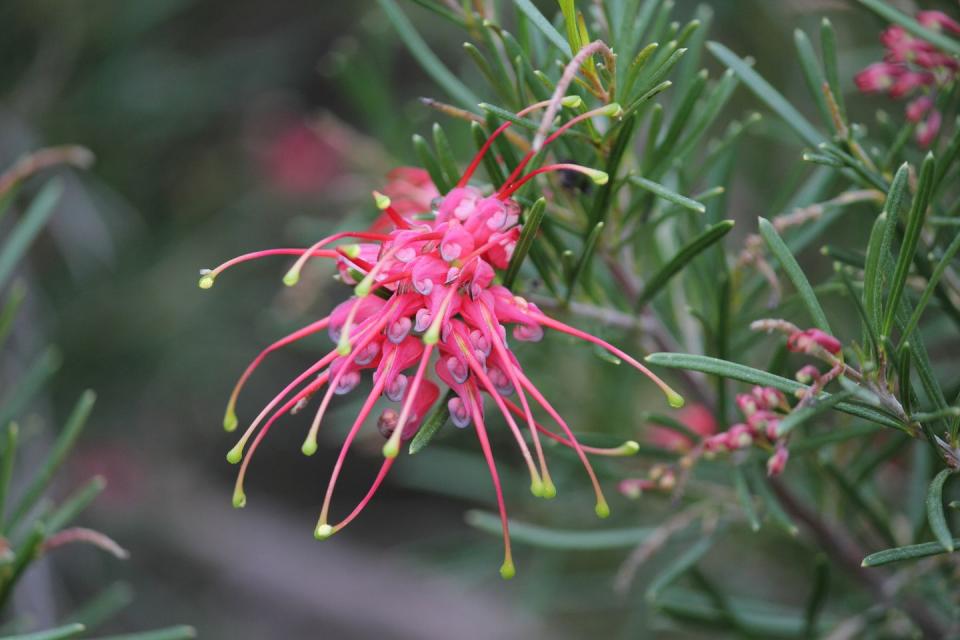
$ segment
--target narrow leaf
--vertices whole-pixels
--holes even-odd
[[[85,631],[86,627],[78,623],[74,623],[48,630],[11,636],[6,636],[0,640],[61,640],[76,637]]]
[[[60,180],[55,179],[46,183],[42,189],[33,200],[22,217],[9,234],[5,242],[0,249],[0,288],[4,285],[19,262],[52,214],[63,191],[63,185]]]
[[[93,391],[88,390],[83,393],[76,404],[63,429],[55,441],[51,450],[37,471],[32,476],[32,480],[13,512],[8,524],[8,530],[12,530],[19,522],[33,507],[72,448],[76,440],[86,423],[97,397]]]
[[[733,220],[724,220],[710,227],[679,250],[676,255],[672,258],[647,281],[634,306],[635,309],[640,309],[649,301],[678,273],[688,264],[704,251],[724,237],[733,227],[735,223]]]
[[[425,71],[429,75],[453,98],[464,106],[471,107],[479,101],[475,96],[441,61],[422,38],[394,0],[377,0],[381,7],[411,53]]]
[[[759,231],[771,252],[777,259],[792,282],[808,311],[815,325],[826,333],[833,335],[830,325],[813,289],[795,258],[774,227],[767,219],[760,217],[759,222]]]
[[[816,148],[824,139],[823,135],[819,132],[778,92],[765,80],[746,62],[720,43],[711,41],[707,43],[707,48],[722,62],[737,74],[753,93],[773,111],[808,145]]]
[[[944,469],[937,474],[930,485],[926,500],[926,506],[928,521],[935,538],[942,547],[949,552],[954,552],[953,537],[948,526],[943,506],[943,485],[954,471],[950,469]]]
[[[871,554],[865,557],[862,562],[862,567],[875,567],[896,562],[911,560],[947,553],[947,549],[937,541],[891,548]],[[960,539],[953,539],[952,544],[954,549],[960,547]]]
[[[426,417],[423,423],[410,443],[408,450],[410,455],[414,455],[426,447],[435,435],[444,425],[450,417],[448,406],[449,401],[455,396],[454,390],[449,390],[442,399]]]
[[[93,640],[189,640],[197,637],[197,632],[192,626],[181,625],[163,629],[129,634],[106,636],[99,637]]]
[[[565,38],[556,30],[552,24],[539,10],[530,0],[514,0],[515,5],[544,35],[547,39],[563,53],[567,56],[572,56],[570,47]]]
[[[689,548],[652,580],[646,592],[646,598],[648,602],[655,603],[662,591],[695,566],[706,554],[711,548],[714,542],[713,537],[705,537]]]
[[[924,160],[921,170],[916,193],[905,226],[904,235],[893,276],[888,288],[889,292],[886,304],[886,311],[882,328],[882,335],[889,337],[892,329],[909,270],[916,251],[928,205],[930,200],[936,163],[931,152]]]
[[[826,411],[854,395],[852,391],[842,391],[832,395],[828,399],[816,402],[793,411],[778,423],[777,436],[782,437],[790,433],[793,429]]]
[[[531,207],[527,213],[511,259],[503,279],[504,286],[511,288],[515,281],[523,262],[535,239],[544,217],[546,204],[546,199],[541,196]]]
[[[628,179],[631,183],[661,198],[691,211],[699,213],[704,213],[706,209],[704,204],[682,195],[660,184],[641,176],[632,175]]]
[[[634,528],[589,530],[582,531],[548,528],[509,520],[511,540],[542,548],[561,550],[590,550],[619,549],[633,547],[646,541],[652,533],[652,528]],[[468,524],[485,532],[497,535],[501,534],[501,519],[495,514],[471,509],[465,516]]]
[[[746,474],[740,464],[733,467],[734,484],[737,495],[743,511],[752,531],[757,532],[761,526],[759,518],[757,514],[753,496],[750,490]]]

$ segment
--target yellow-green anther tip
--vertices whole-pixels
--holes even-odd
[[[387,440],[382,449],[382,453],[385,458],[394,459],[399,455],[399,442],[394,438],[392,437]]]
[[[569,108],[579,108],[582,104],[582,100],[580,96],[576,95],[569,95],[561,99],[561,103],[564,107]]]
[[[226,410],[223,422],[223,426],[225,431],[230,432],[234,431],[238,425],[238,420],[236,415],[232,407],[231,407]]]
[[[320,524],[315,528],[314,535],[315,539],[319,540],[323,540],[328,538],[335,532],[332,526],[328,524]]]
[[[595,509],[596,515],[600,518],[604,519],[610,516],[610,509],[608,505],[605,501],[601,501],[596,504]]]
[[[391,204],[391,199],[386,195],[376,191],[374,191],[373,194],[377,208],[381,210],[387,209]]]
[[[640,451],[640,447],[639,443],[633,440],[625,442],[622,446],[625,455],[629,456],[636,455]]]
[[[315,454],[318,449],[318,445],[315,437],[308,437],[301,446],[301,450],[303,454],[307,456],[311,456]]]
[[[285,274],[283,278],[283,282],[286,286],[291,287],[296,285],[299,281],[300,276],[299,269],[292,268]]]
[[[423,336],[423,342],[428,345],[433,345],[439,343],[439,328],[435,329],[432,325]]]
[[[234,508],[243,508],[246,504],[246,497],[242,489],[236,489],[233,495],[232,503]]]
[[[506,580],[512,579],[516,574],[515,566],[511,560],[506,560],[502,565],[499,571],[502,578]]]
[[[198,286],[202,289],[210,289],[214,285],[215,277],[209,274],[206,274],[201,276],[198,282]]]
[[[685,401],[683,397],[678,393],[672,390],[667,393],[667,400],[669,405],[673,408],[677,409],[681,408],[685,405]]]
[[[231,464],[236,464],[240,462],[242,458],[243,454],[243,447],[242,443],[237,443],[226,455],[227,461]]]
[[[352,350],[352,346],[348,338],[342,338],[338,343],[336,349],[338,355],[342,356],[346,356],[350,354]]]

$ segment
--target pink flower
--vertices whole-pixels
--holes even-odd
[[[321,190],[331,182],[340,171],[342,162],[339,153],[309,126],[301,121],[287,123],[268,143],[260,154],[260,162],[262,170],[273,187],[281,191],[295,195],[315,193]]]
[[[244,479],[255,450],[280,416],[321,395],[319,406],[301,449],[308,456],[317,451],[317,434],[333,395],[350,393],[368,372],[374,384],[345,438],[328,485],[314,535],[325,539],[353,521],[374,495],[400,452],[401,440],[412,437],[440,393],[428,376],[432,372],[452,394],[447,404],[454,425],[474,430],[491,475],[503,526],[505,557],[500,573],[506,578],[514,574],[503,494],[489,441],[486,399],[490,399],[507,424],[529,471],[533,495],[550,498],[556,493],[541,446],[541,434],[575,450],[595,491],[597,516],[606,517],[610,512],[587,454],[620,455],[635,453],[638,447],[633,441],[613,450],[582,446],[562,417],[527,376],[509,346],[507,326],[516,340],[538,341],[547,328],[596,344],[648,376],[663,390],[672,406],[681,407],[684,400],[638,361],[602,339],[555,320],[496,281],[496,271],[507,267],[520,232],[520,206],[510,196],[537,174],[558,169],[579,171],[601,182],[607,174],[572,164],[548,165],[522,174],[534,154],[528,153],[496,193],[487,197],[467,183],[494,139],[511,124],[507,122],[492,135],[453,190],[444,195],[432,215],[412,218],[396,208],[392,198],[378,198],[378,204],[394,226],[392,230],[338,233],[323,239],[306,249],[275,249],[243,255],[201,275],[200,287],[209,289],[218,275],[234,264],[269,255],[292,255],[298,258],[284,278],[286,285],[297,284],[302,266],[312,257],[331,258],[343,272],[357,273],[352,296],[327,316],[270,345],[249,365],[231,396],[223,424],[230,431],[238,425],[234,408],[238,392],[261,359],[278,347],[325,330],[337,346],[315,362],[267,404],[227,455],[229,462],[241,464],[234,493],[234,505],[245,505]],[[330,525],[331,498],[349,448],[381,396],[397,404],[398,409],[388,408],[379,416],[378,427],[387,436],[382,467],[366,496],[344,519]],[[415,191],[410,210],[421,209],[431,188],[418,172],[393,175],[394,193]],[[558,434],[534,421],[532,406],[539,405],[561,429]],[[571,119],[545,140],[550,142],[572,125],[610,109],[606,107]],[[348,238],[359,243],[333,247],[334,242]],[[547,106],[546,101],[522,111],[519,115]],[[532,446],[528,446],[523,427],[527,429]],[[514,394],[519,405],[507,399]]]
[[[678,421],[695,433],[703,437],[707,437],[715,433],[717,429],[717,424],[712,412],[701,404],[693,404],[683,408],[677,417]],[[687,451],[695,444],[689,437],[665,427],[653,426],[649,433],[649,439],[651,443],[661,448],[676,451]]]
[[[886,51],[884,61],[872,64],[857,74],[854,81],[862,92],[873,93],[882,92],[895,99],[915,96],[905,108],[908,121],[917,123],[916,138],[918,146],[929,147],[938,135],[942,122],[942,116],[935,106],[937,93],[942,89],[952,85],[960,72],[960,61],[926,41],[909,34],[902,26],[891,26],[882,33],[880,39]],[[917,22],[929,29],[937,31],[947,30],[955,34],[960,33],[960,23],[940,11],[922,11],[917,14]]]
[[[795,379],[802,384],[809,384],[820,377],[820,370],[815,365],[809,364],[804,366],[796,372]]]
[[[929,29],[937,31],[944,29],[960,35],[960,23],[950,17],[941,11],[928,10],[918,12],[916,17],[919,24]]]
[[[440,196],[427,171],[414,167],[399,167],[388,173],[387,177],[389,181],[382,194],[375,194],[379,205],[390,208],[403,219],[408,220],[417,215],[430,213],[433,201]],[[393,224],[389,215],[385,210],[370,227],[371,231],[381,232],[390,229]]]
[[[932,97],[923,95],[910,102],[906,108],[906,118],[912,122],[919,122],[933,108],[934,104]]]
[[[767,469],[769,477],[774,477],[782,474],[785,469],[789,456],[789,450],[782,444],[777,446],[773,455],[767,460]]]
[[[795,332],[788,337],[787,346],[790,351],[805,353],[809,353],[819,347],[834,355],[840,354],[842,347],[841,343],[834,337],[818,329],[807,329],[807,330]]]
[[[928,113],[926,120],[918,126],[916,134],[918,144],[922,147],[925,148],[930,146],[938,134],[942,124],[942,116],[939,110],[933,109]]]
[[[896,78],[905,71],[898,65],[885,62],[879,62],[870,65],[855,76],[855,82],[858,88],[864,92],[885,92],[891,88]]]

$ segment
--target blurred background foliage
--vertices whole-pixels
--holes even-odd
[[[308,460],[298,454],[301,433],[292,417],[262,447],[246,512],[229,510],[233,470],[222,458],[232,441],[220,429],[222,407],[236,376],[261,347],[341,299],[326,273],[311,272],[313,286],[281,287],[282,264],[242,267],[212,297],[196,289],[196,270],[242,252],[274,246],[298,246],[342,225],[374,218],[370,190],[382,186],[389,168],[416,162],[409,135],[428,135],[439,115],[417,100],[422,96],[448,99],[415,63],[376,3],[287,0],[85,0],[6,0],[0,7],[0,167],[38,147],[75,142],[94,151],[97,161],[88,173],[61,170],[65,194],[23,271],[33,291],[4,367],[15,372],[40,343],[55,342],[65,361],[40,415],[66,416],[81,389],[97,389],[99,406],[58,490],[64,495],[93,473],[107,477],[108,488],[86,518],[133,553],[121,564],[84,549],[41,563],[17,595],[17,606],[44,627],[88,597],[94,586],[120,581],[134,586],[132,603],[105,630],[140,628],[188,621],[208,638],[390,637],[394,638],[493,637],[666,637],[670,630],[645,606],[644,588],[669,557],[651,560],[628,590],[615,591],[611,581],[629,551],[629,541],[593,551],[548,550],[518,544],[518,579],[505,585],[495,574],[498,542],[464,523],[466,509],[493,503],[486,472],[470,440],[448,429],[418,458],[404,461],[384,491],[347,534],[319,545],[310,531],[338,439],[356,408],[349,399],[336,404],[320,455]],[[843,0],[740,0],[715,3],[710,38],[756,60],[756,69],[811,119],[816,112],[791,48],[794,27],[815,32],[823,15],[831,17],[841,42],[840,73],[850,112],[870,116],[879,103],[852,93],[854,73],[876,58],[882,21]],[[519,348],[519,358],[572,422],[587,431],[644,439],[640,411],[663,404],[648,385],[554,335],[545,342],[561,349]],[[782,124],[765,117],[737,154],[728,186],[726,215],[743,222],[726,241],[736,248],[759,215],[770,217],[788,208],[787,197],[808,169],[798,169],[800,148]],[[729,537],[708,557],[707,570],[724,574],[732,591],[761,595],[794,610],[803,605],[814,568],[789,536],[753,537]],[[572,457],[554,452],[562,502],[539,504],[526,493],[526,483],[503,472],[514,518],[560,528],[597,528],[584,487],[564,477],[578,472]],[[402,6],[436,53],[484,100],[489,90],[461,48],[462,31],[411,3]],[[248,413],[321,344],[309,341],[271,357],[246,391]],[[644,499],[637,508],[614,494],[612,528],[642,527],[662,522],[673,510],[666,499]],[[379,464],[380,436],[368,438],[343,483],[343,502],[359,499]],[[462,165],[474,150],[466,123],[444,123]],[[751,94],[737,91],[716,127],[759,106]],[[615,460],[597,464],[608,485],[634,463]],[[870,224],[835,226],[836,238],[866,236]],[[673,15],[683,23],[694,15],[698,3],[678,0]],[[723,70],[714,58],[703,56],[713,76]],[[678,539],[677,554],[694,541]]]

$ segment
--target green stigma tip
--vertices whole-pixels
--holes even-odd
[[[423,342],[428,345],[433,345],[439,343],[439,328],[435,328],[434,326],[430,326],[423,336]]]
[[[619,103],[610,103],[603,108],[603,114],[612,117],[620,117],[623,113],[623,109]]]
[[[299,282],[300,276],[299,269],[292,268],[283,276],[283,282],[286,286],[290,287],[294,286]]]
[[[315,539],[320,540],[324,540],[330,537],[335,532],[332,526],[324,523],[317,526],[314,532]]]
[[[242,489],[237,489],[234,493],[232,503],[234,508],[241,508],[245,507],[246,503],[246,497]]]
[[[307,456],[311,456],[315,454],[318,449],[318,445],[315,437],[309,437],[308,437],[301,446],[301,450],[303,454]]]
[[[679,394],[672,390],[667,393],[667,400],[669,405],[673,408],[677,409],[681,408],[685,405],[685,401],[683,397]]]
[[[596,513],[599,518],[605,518],[609,517],[610,513],[610,509],[608,505],[605,501],[602,501],[597,503],[595,510]]]
[[[384,445],[382,449],[383,456],[388,459],[392,459],[396,458],[399,454],[399,442],[391,436]]]
[[[349,258],[356,258],[360,256],[361,250],[359,244],[355,244],[340,245],[340,250]]]
[[[346,356],[350,354],[352,350],[352,346],[348,338],[339,340],[336,350],[339,356]]]
[[[606,184],[609,180],[609,176],[606,172],[598,170],[592,170],[587,174],[593,182],[598,185],[602,185]]]
[[[640,446],[638,442],[631,440],[624,443],[621,447],[625,455],[630,456],[636,455],[640,450]]]
[[[576,95],[569,95],[561,99],[561,103],[564,107],[571,108],[579,108],[582,104],[582,100],[580,96]]]
[[[371,288],[371,283],[366,277],[355,286],[354,290],[354,294],[359,298],[365,297],[370,294]]]
[[[511,560],[506,560],[502,565],[499,572],[502,578],[506,580],[512,579],[516,574],[515,566]]]
[[[531,482],[530,489],[531,493],[536,497],[543,497],[544,490],[544,486],[543,482],[538,479],[536,479]]]
[[[238,443],[227,453],[226,457],[227,461],[231,464],[236,464],[240,462],[242,458],[243,454],[243,447],[242,443]]]
[[[546,499],[551,499],[555,498],[557,494],[557,490],[554,484],[551,479],[548,478],[543,481],[542,497]]]
[[[209,274],[205,274],[200,277],[198,284],[201,289],[210,289],[214,285],[215,277]]]
[[[376,191],[374,191],[373,194],[377,208],[381,210],[384,210],[391,206],[391,199],[386,195]]]
[[[238,420],[235,413],[232,408],[229,408],[225,414],[223,422],[224,431],[231,432],[237,428]]]

